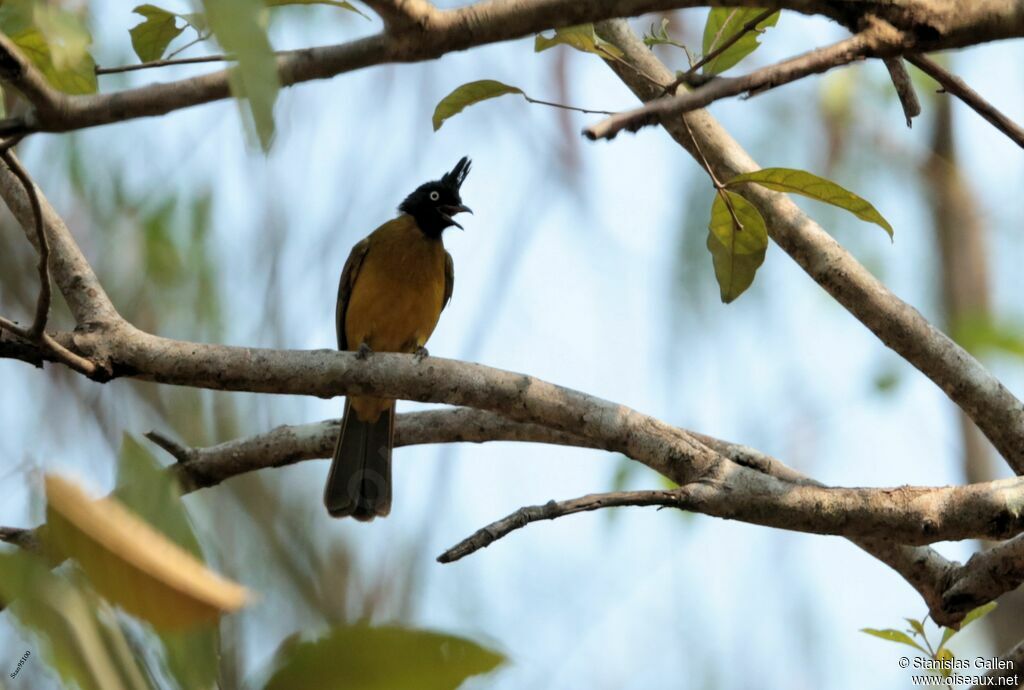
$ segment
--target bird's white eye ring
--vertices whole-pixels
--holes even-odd
[[[429,195],[430,199],[433,201],[435,201],[439,200],[440,196],[439,192],[437,191],[431,191]]]

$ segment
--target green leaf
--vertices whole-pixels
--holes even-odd
[[[73,94],[94,93],[97,89],[94,61],[87,50],[92,41],[90,33],[75,14],[29,0],[5,0],[0,6],[0,30],[8,36],[56,89]]]
[[[905,618],[908,623],[916,634],[922,637],[925,637],[925,631],[922,622],[915,619]]]
[[[667,31],[668,26],[670,22],[668,18],[662,18],[660,28],[656,30],[652,24],[650,32],[643,37],[643,41],[646,46],[651,47],[658,45],[668,45],[679,48],[685,51],[689,54],[686,47],[682,44],[673,40]]]
[[[997,607],[997,603],[993,601],[974,609],[966,615],[962,622],[961,622],[959,630],[963,630],[972,623],[986,616]]]
[[[955,661],[955,656],[952,651],[946,648],[940,648],[936,653],[934,658],[938,661],[947,661],[951,663]],[[940,676],[946,678],[953,674],[952,668],[946,668],[944,667],[939,669]]]
[[[419,690],[455,690],[469,677],[491,671],[504,661],[504,656],[466,639],[441,633],[390,626],[372,627],[360,624],[334,628],[321,638],[310,642],[287,641],[277,656],[282,660],[263,690],[318,690],[341,687],[363,690],[392,690],[396,688],[415,688]]]
[[[712,205],[707,247],[712,256],[715,274],[720,287],[721,300],[726,303],[732,302],[750,286],[757,270],[764,261],[768,243],[767,229],[763,218],[758,210],[739,194],[724,190],[716,195]],[[730,204],[735,216],[730,211]]]
[[[182,501],[178,483],[172,474],[161,466],[149,450],[138,443],[132,436],[124,434],[119,458],[117,487],[113,494],[123,505],[136,513],[148,523],[198,559],[202,560],[201,549]]]
[[[172,474],[160,465],[151,452],[126,433],[123,438],[118,467],[118,486],[114,494],[124,505],[134,511],[170,539],[200,560],[202,556],[199,543],[180,497],[180,489]],[[168,669],[182,688],[212,688],[216,680],[218,671],[218,632],[216,626],[203,626],[189,631],[160,631],[159,636],[163,644]]]
[[[464,108],[482,101],[509,94],[516,94],[525,95],[521,89],[495,80],[479,80],[464,84],[458,87],[440,101],[435,108],[432,120],[434,131],[438,131],[446,120],[462,111]]]
[[[37,29],[32,29],[10,37],[12,40],[42,73],[53,87],[66,93],[75,95],[95,93],[98,87],[95,71],[95,64],[91,56],[86,55],[78,62],[62,69],[55,66],[50,48],[42,34]]]
[[[273,111],[280,85],[276,59],[265,30],[259,19],[260,5],[246,0],[203,0],[206,18],[213,33],[224,50],[235,55],[238,64],[232,69],[230,83],[233,94],[247,103],[260,144],[264,151],[269,151],[275,129]]]
[[[941,639],[939,647],[939,652],[943,649],[948,641],[958,632],[956,630],[947,626],[944,630],[943,635]]]
[[[310,5],[319,4],[332,6],[350,11],[358,14],[368,20],[371,18],[349,2],[336,0],[265,0],[266,7],[276,7],[292,5]]]
[[[177,16],[173,13],[150,4],[135,7],[133,12],[144,17],[144,21],[138,24],[130,30],[132,45],[141,62],[149,62],[162,58],[169,44],[184,31],[185,26],[177,27]]]
[[[729,187],[746,182],[755,182],[771,190],[799,194],[849,211],[861,219],[881,226],[892,238],[893,228],[871,203],[831,181],[805,171],[786,168],[765,168],[754,172],[742,174],[732,178],[725,185]]]
[[[994,352],[998,352],[1024,358],[1024,324],[996,321],[990,315],[980,314],[957,318],[952,333],[954,340],[974,355],[979,355]]]
[[[539,33],[535,39],[535,52],[541,52],[557,45],[568,45],[580,51],[595,54],[605,58],[622,58],[622,52],[615,46],[597,36],[591,23],[554,30],[554,35],[549,37]]]
[[[882,630],[869,628],[864,628],[859,631],[889,641],[904,644],[912,647],[927,655],[928,653],[908,635],[902,631],[891,629],[886,629]]]
[[[140,670],[132,657],[123,653],[125,643],[119,629],[114,624],[106,624],[97,614],[99,602],[96,596],[56,575],[39,559],[24,552],[0,553],[0,601],[11,603],[10,610],[20,623],[34,633],[43,652],[42,656],[67,686],[91,690],[143,690],[145,684]]]
[[[765,10],[757,8],[713,8],[709,13],[703,36],[703,54],[707,55],[724,45]],[[726,50],[703,66],[703,73],[708,74],[719,74],[735,65],[758,48],[760,32],[776,24],[780,13],[776,12],[757,24],[755,29],[747,32]]]

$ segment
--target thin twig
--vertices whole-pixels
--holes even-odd
[[[613,115],[615,112],[602,110],[594,110],[577,107],[533,98],[524,94],[521,95],[530,103],[543,105],[586,114],[602,114]]]
[[[827,47],[818,49],[735,78],[716,78],[693,90],[675,96],[653,100],[636,109],[614,115],[583,130],[583,135],[592,140],[614,138],[621,130],[635,131],[643,127],[656,124],[664,118],[703,108],[718,100],[743,94],[759,93],[821,72],[862,59],[875,49],[877,41],[870,31],[866,31]]]
[[[682,75],[665,88],[665,94],[672,94],[680,86],[686,83],[688,79],[695,75],[700,68],[721,55],[733,46],[749,32],[757,29],[758,25],[779,10],[769,9],[759,14],[742,26],[738,32],[732,36],[723,44],[710,52],[695,63]]]
[[[45,332],[40,335],[40,343],[55,356],[54,357],[74,370],[90,378],[97,378],[97,374],[99,370],[98,366],[93,362],[71,351],[52,338],[48,333]]]
[[[193,458],[196,452],[193,449],[187,448],[157,431],[151,430],[144,434],[146,438],[162,448],[175,458],[177,462],[182,463],[186,462]]]
[[[10,137],[1,142],[0,143],[0,153],[8,151],[19,143],[25,138],[26,134],[18,134]]]
[[[937,81],[946,92],[953,94],[1016,143],[1020,147],[1024,148],[1024,129],[996,108],[961,79],[948,71],[940,65],[924,55],[918,54],[908,54],[906,60],[917,67]]]
[[[38,340],[45,330],[51,301],[51,290],[48,266],[49,258],[49,246],[44,227],[41,206],[35,186],[28,174],[18,160],[10,151],[9,147],[0,152],[0,157],[22,184],[29,199],[34,217],[35,233],[38,245],[37,249],[39,257],[37,267],[40,283],[40,288],[33,322],[27,333],[27,337],[32,340]]]
[[[172,66],[216,62],[233,61],[236,59],[234,55],[220,54],[216,55],[198,56],[197,57],[173,59],[169,58],[130,65],[125,65],[106,68],[96,67],[95,72],[98,75],[103,75]]]
[[[571,514],[611,507],[632,506],[643,506],[682,507],[685,503],[685,496],[678,490],[646,490],[592,494],[564,501],[550,501],[546,504],[522,507],[513,513],[484,527],[438,556],[437,561],[441,563],[451,563],[482,549],[512,532],[536,521],[551,520]]]
[[[189,48],[201,42],[210,38],[212,34],[208,32],[205,36],[199,29],[196,29],[196,38],[173,51],[165,58],[169,60],[180,54]]]
[[[899,57],[884,58],[884,63],[889,73],[905,115],[907,127],[912,127],[912,119],[921,114],[921,106],[908,71]]]

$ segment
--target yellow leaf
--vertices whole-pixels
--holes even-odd
[[[220,615],[240,609],[249,599],[249,593],[238,584],[222,578],[113,499],[92,499],[75,483],[55,475],[47,475],[44,482],[48,501],[46,541],[62,555],[75,559],[81,566],[98,592],[107,599],[158,628],[167,630],[187,628],[215,621]]]

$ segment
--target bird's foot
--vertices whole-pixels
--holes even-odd
[[[373,350],[366,342],[362,342],[358,348],[356,352],[356,358],[364,362],[369,356],[373,354]]]
[[[421,362],[429,356],[429,351],[424,346],[419,346],[413,353],[415,358],[417,362]]]

